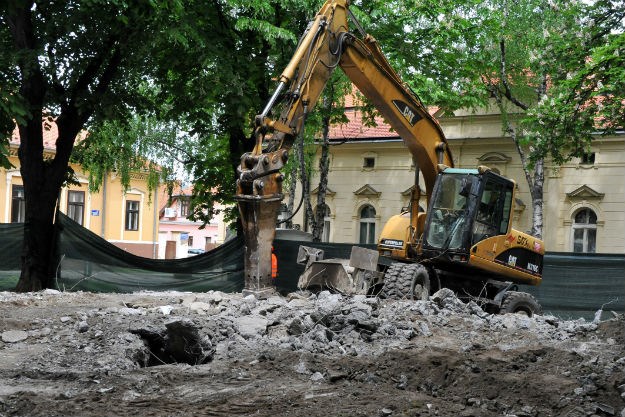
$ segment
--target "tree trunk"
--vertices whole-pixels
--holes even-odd
[[[544,178],[544,160],[541,159],[535,162],[533,179],[534,178],[533,184],[530,189],[532,200],[532,206],[533,210],[532,215],[532,225],[531,234],[541,239],[542,239],[543,221],[543,200]]]
[[[297,152],[300,174],[300,182],[302,189],[302,195],[304,207],[304,224],[307,224],[312,227],[315,220],[310,197],[310,185],[308,173],[306,172],[306,168],[304,150],[304,138],[301,134],[297,139]]]
[[[57,200],[64,180],[73,143],[78,130],[77,125],[81,123],[76,115],[71,116],[62,115],[57,120],[59,132],[55,157],[52,161],[43,161],[42,122],[38,114],[24,126],[20,126],[20,147],[18,153],[25,197],[25,213],[24,238],[21,255],[22,265],[21,274],[15,290],[20,292],[35,291],[53,287],[57,261],[54,257],[54,219]]]
[[[24,227],[24,238],[21,255],[22,265],[21,274],[15,290],[21,292],[37,291],[54,286],[54,279],[56,266],[53,260],[54,242],[54,218],[55,202],[42,204],[42,198],[25,192],[26,216]],[[47,195],[50,191],[44,191]]]
[[[323,118],[321,154],[319,162],[319,173],[320,177],[317,196],[315,219],[312,229],[312,238],[314,242],[321,242],[324,230],[325,223],[326,209],[325,199],[327,190],[329,165],[329,132],[330,124],[329,109],[324,109],[328,111],[328,116]]]
[[[294,211],[295,195],[297,184],[297,164],[293,163],[291,166],[291,171],[289,174],[290,178],[288,196],[288,201],[287,205],[286,216],[288,216],[289,220],[285,222],[284,226],[288,229],[293,229],[293,223],[292,218]]]

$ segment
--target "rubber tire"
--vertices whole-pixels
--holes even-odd
[[[525,314],[529,317],[531,317],[535,314],[542,315],[542,308],[536,299],[529,293],[513,291],[508,291],[505,296],[500,308],[500,314],[514,313],[515,314]]]
[[[413,264],[393,263],[384,275],[384,284],[379,294],[383,298],[400,300],[403,299],[411,299],[428,300],[430,291],[430,283],[428,271],[422,264]]]

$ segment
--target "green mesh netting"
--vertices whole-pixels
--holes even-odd
[[[57,274],[55,282],[58,289],[65,290],[99,292],[132,292],[142,290],[162,291],[169,290],[200,292],[211,290],[227,292],[240,292],[243,288],[243,242],[239,239],[233,239],[207,253],[189,258],[173,260],[157,260],[135,256],[122,250],[74,222],[62,213],[57,218]],[[605,311],[625,312],[625,254],[591,254],[547,253],[544,260],[543,283],[538,287],[520,287],[520,291],[528,291],[536,296],[546,312],[564,318],[593,318],[596,311],[603,307]],[[283,293],[296,290],[298,277],[303,271],[303,267],[295,262],[300,244],[323,249],[326,258],[349,258],[352,244],[342,244],[303,242],[277,239],[274,243],[275,252],[278,258],[279,274],[275,283],[279,291]],[[15,287],[20,273],[20,253],[23,236],[23,224],[0,224],[0,290],[9,290]],[[364,245],[371,248],[375,245]]]

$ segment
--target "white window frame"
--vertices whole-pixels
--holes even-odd
[[[375,244],[376,226],[376,221],[377,211],[373,205],[369,204],[363,204],[358,211],[358,244]],[[374,215],[371,217],[362,217],[363,210],[368,207],[374,210]],[[364,225],[366,229],[366,241],[364,242],[361,241],[361,231]],[[369,238],[371,234],[371,228],[373,228],[373,242],[369,242]]]
[[[597,245],[597,220],[594,224],[590,223],[576,223],[575,218],[580,212],[585,211],[592,212],[595,216],[596,219],[598,219],[597,213],[589,207],[584,207],[574,212],[571,221],[571,229],[570,242],[571,252],[576,253],[596,253]],[[575,230],[583,230],[582,245],[582,252],[575,252]],[[588,234],[590,230],[593,230],[595,234],[595,252],[589,252],[588,249],[589,240],[588,239]]]

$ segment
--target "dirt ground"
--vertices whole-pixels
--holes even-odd
[[[62,293],[51,290],[29,294],[0,293],[0,416],[432,416],[625,416],[625,321],[621,315],[601,322],[563,321],[551,316],[488,315],[473,303],[465,305],[452,295],[440,294],[431,301],[392,301],[328,294],[275,297],[263,300],[222,293],[147,293],[125,294]]]

